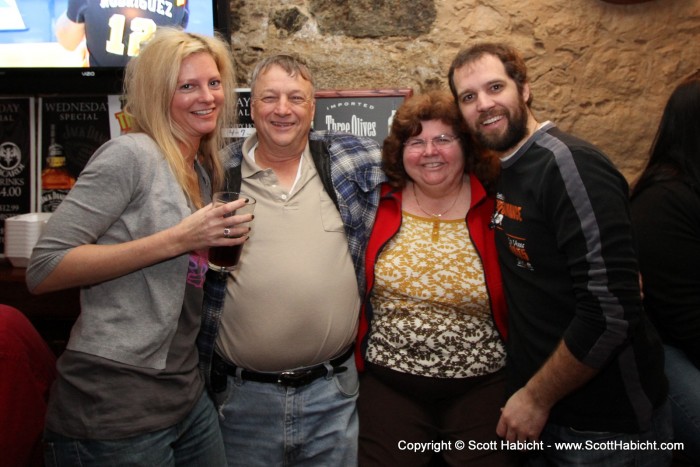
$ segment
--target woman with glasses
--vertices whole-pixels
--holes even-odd
[[[512,462],[506,451],[501,450],[495,431],[504,396],[506,312],[492,229],[488,228],[496,203],[486,190],[495,175],[496,165],[487,158],[477,159],[470,139],[465,134],[458,110],[449,92],[435,91],[409,98],[397,112],[383,147],[383,165],[389,181],[383,186],[379,209],[366,254],[367,295],[364,300],[358,340],[359,369],[363,369],[358,407],[360,424],[359,465],[391,465],[414,466],[429,465],[438,454],[449,465],[507,465]]]

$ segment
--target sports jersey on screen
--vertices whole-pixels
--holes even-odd
[[[90,66],[124,67],[131,57],[138,55],[141,45],[150,39],[158,27],[167,26],[178,26],[186,28],[189,16],[188,0],[68,0],[67,16],[72,22],[84,23]]]

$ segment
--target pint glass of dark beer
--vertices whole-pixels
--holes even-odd
[[[215,270],[228,272],[234,270],[237,265],[241,255],[243,244],[238,245],[213,247],[209,248],[209,267]],[[242,207],[228,214],[227,217],[244,214],[252,214],[255,208],[256,200],[247,194],[236,192],[215,192],[213,198],[213,202],[215,206],[228,203],[243,198],[247,200],[246,204]],[[236,227],[244,227],[249,223],[239,224]]]

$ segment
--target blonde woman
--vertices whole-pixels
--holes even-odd
[[[125,77],[126,111],[133,120],[133,132],[111,140],[96,151],[68,196],[52,216],[32,256],[26,277],[30,290],[39,293],[71,287],[81,287],[81,313],[71,333],[67,349],[58,362],[59,375],[50,396],[45,435],[47,465],[226,465],[215,411],[200,377],[195,339],[199,330],[208,247],[241,244],[248,229],[235,226],[249,216],[223,217],[244,202],[239,201],[215,208],[210,203],[211,193],[222,184],[223,171],[219,158],[222,125],[230,125],[234,114],[234,74],[229,48],[219,39],[162,28],[127,67]],[[241,239],[225,238],[225,228]]]

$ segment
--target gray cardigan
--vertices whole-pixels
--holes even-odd
[[[145,134],[134,133],[110,140],[96,151],[79,177],[75,186],[50,219],[43,234],[33,252],[27,271],[27,285],[31,291],[52,271],[72,248],[85,244],[117,244],[147,236],[175,225],[192,213],[184,193],[155,142]],[[167,353],[176,329],[184,298],[189,255],[185,254],[117,278],[81,289],[81,313],[71,333],[67,348],[135,366],[156,369],[165,369]]]

